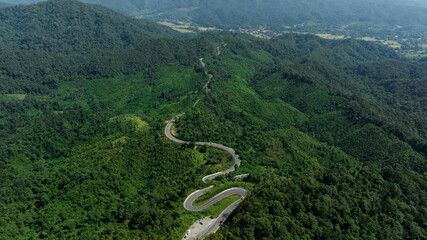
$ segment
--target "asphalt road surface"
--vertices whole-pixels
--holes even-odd
[[[202,239],[209,234],[215,232],[219,229],[222,224],[232,212],[240,203],[244,198],[248,191],[243,188],[232,188],[225,190],[218,194],[213,197],[205,203],[199,206],[194,206],[193,204],[199,197],[203,195],[214,186],[209,187],[204,189],[197,190],[189,195],[184,202],[184,208],[190,211],[199,211],[203,210],[228,197],[234,195],[239,195],[242,197],[228,206],[214,221],[206,230],[204,230],[202,234],[198,236],[198,239]],[[234,166],[224,171],[208,175],[201,180],[205,183],[210,180],[214,179],[215,177],[227,174],[234,171],[236,166],[240,166],[241,163],[239,155],[231,148],[220,144],[209,142],[195,142],[194,145],[205,145],[222,149],[228,152],[232,155],[235,162]],[[165,133],[166,137],[172,141],[182,144],[190,144],[190,142],[181,140],[174,137],[171,133],[171,129],[176,120],[183,116],[185,113],[177,115],[174,119],[170,120],[165,128]]]
[[[194,206],[193,203],[201,196],[205,194],[209,189],[213,187],[214,186],[210,186],[210,187],[200,190],[198,190],[194,192],[188,196],[184,203],[184,208],[191,211],[200,211],[205,209],[211,206],[225,198],[226,198],[233,195],[241,195],[242,198],[246,195],[247,191],[246,189],[237,187],[228,189],[223,191],[219,193],[213,197],[207,202],[199,206]]]
[[[231,204],[215,219],[213,223],[208,226],[197,238],[202,239],[209,234],[217,231],[225,220],[244,198],[248,191],[247,189],[236,187],[224,190],[213,197],[205,203],[199,206],[194,206],[193,203],[201,196],[211,189],[213,186],[208,187],[208,188],[197,190],[189,195],[184,202],[184,208],[190,211],[201,211],[230,196],[235,195],[239,195],[242,197]],[[241,162],[239,156],[233,149],[218,143],[206,142],[195,142],[194,145],[205,145],[218,148],[226,151],[232,155],[235,163],[232,167],[224,171],[205,176],[202,180],[204,183],[215,178],[215,177],[227,174],[234,171],[236,166],[240,166]],[[186,113],[183,113],[178,115],[168,122],[165,128],[165,134],[168,139],[177,143],[184,144],[190,144],[191,142],[178,139],[171,134],[171,129],[176,120],[183,116]],[[206,69],[206,65],[201,57],[200,61],[205,71],[205,73],[209,75],[209,80],[205,86],[207,94],[210,92],[209,85],[213,75],[207,73]],[[219,46],[217,48],[217,55],[221,54]],[[199,101],[198,99],[194,106],[196,106]]]
[[[209,76],[209,80],[208,81],[205,85],[206,92],[209,93],[210,93],[211,89],[209,87],[211,81],[213,77],[213,75],[212,74],[208,74],[208,72],[206,70],[206,64],[203,62],[204,58],[200,58],[200,63],[201,63],[204,70],[205,74]],[[218,48],[219,50],[219,47]],[[219,53],[220,55],[220,52]]]
[[[214,143],[208,142],[196,142],[193,144],[198,145],[203,145],[215,147],[221,149],[222,149],[228,152],[232,155],[235,162],[235,166],[240,166],[241,162],[239,155],[231,148],[228,147],[221,144]],[[182,144],[189,144],[192,142],[188,141],[184,141],[176,138],[171,134],[171,129],[176,120],[183,116],[186,113],[183,113],[178,115],[174,118],[168,122],[167,126],[165,128],[165,133],[166,137],[172,141]],[[204,177],[202,180],[205,184],[208,180],[211,180],[218,176],[227,174],[234,171],[235,167],[233,165],[232,167],[224,171],[215,173]]]

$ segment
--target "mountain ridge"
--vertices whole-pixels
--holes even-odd
[[[0,26],[3,30],[0,34],[0,63],[1,75],[11,81],[15,81],[15,85],[2,81],[0,89],[4,93],[13,92],[20,88],[31,89],[35,91],[47,91],[47,84],[66,78],[71,78],[75,70],[70,68],[85,61],[92,56],[108,54],[114,50],[125,49],[143,40],[157,38],[181,38],[186,36],[171,29],[148,20],[140,20],[124,16],[105,7],[83,3],[75,0],[53,0],[30,5],[18,5],[0,9]],[[31,83],[26,87],[24,82]]]
[[[0,24],[1,27],[5,29],[0,35],[2,42],[2,49],[15,48],[19,48],[20,44],[23,49],[22,39],[26,38],[27,44],[32,48],[41,44],[33,41],[40,35],[47,40],[57,41],[61,41],[62,49],[71,48],[72,51],[77,51],[76,46],[81,47],[87,46],[93,48],[92,44],[103,44],[110,49],[126,47],[138,41],[146,38],[163,37],[179,37],[180,34],[168,28],[152,22],[148,20],[138,20],[123,16],[107,8],[96,5],[90,5],[74,0],[52,0],[36,4],[15,6],[0,10],[0,16],[3,20]],[[87,40],[83,39],[89,32],[92,36],[87,36]],[[48,48],[49,46],[42,46],[41,47]],[[13,34],[6,34],[11,31]],[[90,51],[89,48],[83,51]],[[18,35],[21,40],[17,39]],[[9,48],[7,44],[11,45]],[[43,45],[47,44],[42,42]]]

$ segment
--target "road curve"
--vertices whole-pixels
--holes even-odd
[[[205,209],[211,206],[225,198],[234,195],[241,195],[239,196],[243,197],[246,195],[247,191],[246,189],[238,187],[227,189],[219,193],[213,197],[208,201],[205,203],[199,206],[194,206],[194,202],[201,196],[205,194],[209,189],[213,187],[214,186],[210,186],[210,187],[200,190],[198,190],[189,195],[185,201],[184,204],[185,209],[192,211],[200,211]]]
[[[209,86],[213,77],[213,75],[212,74],[208,74],[208,72],[206,70],[206,63],[203,62],[204,58],[200,58],[200,63],[201,63],[204,70],[204,73],[209,77],[208,81],[205,85],[205,87],[206,93],[210,93],[211,89],[210,90]],[[219,47],[218,48],[219,50]],[[219,53],[220,55],[220,52]]]
[[[243,197],[236,201],[231,204],[224,210],[220,214],[210,226],[197,238],[199,239],[203,239],[203,238],[211,233],[215,233],[225,221],[232,211],[233,213],[234,209],[236,209],[241,202],[244,198],[244,196],[241,196]]]
[[[203,177],[202,181],[205,183],[209,180],[211,180],[218,176],[227,174],[234,171],[235,170],[235,166],[240,166],[241,163],[239,155],[231,148],[228,147],[221,144],[214,143],[210,142],[196,142],[193,144],[198,145],[203,145],[210,146],[225,150],[226,151],[232,155],[235,162],[235,165],[230,168],[224,171],[208,175],[204,177]],[[171,130],[173,125],[176,121],[178,119],[184,115],[186,113],[183,113],[176,116],[176,117],[169,121],[165,128],[165,133],[166,137],[172,141],[182,144],[189,144],[192,142],[188,141],[184,141],[176,138],[171,134]]]
[[[207,226],[207,229],[204,230],[202,234],[198,236],[198,239],[202,239],[206,236],[217,231],[223,223],[231,213],[237,207],[247,194],[248,190],[244,188],[236,187],[224,190],[213,197],[205,203],[199,206],[194,206],[194,202],[212,188],[214,187],[212,186],[204,189],[197,190],[189,195],[186,199],[183,204],[185,209],[191,211],[199,211],[203,210],[228,197],[234,195],[239,195],[242,197],[231,204],[224,210],[220,214],[213,222],[211,225]],[[209,142],[195,142],[194,145],[205,145],[214,147],[225,150],[232,155],[235,162],[235,165],[228,169],[224,171],[211,174],[203,177],[202,181],[205,183],[210,180],[214,179],[216,177],[227,174],[234,171],[236,166],[240,166],[241,163],[239,155],[231,148],[220,144]],[[176,117],[169,121],[165,128],[165,133],[166,137],[172,141],[182,144],[190,144],[191,142],[178,139],[171,134],[172,127],[176,120],[183,116],[186,113],[183,113],[176,116]]]
[[[222,224],[231,213],[237,207],[247,194],[248,190],[240,187],[229,188],[219,193],[203,204],[199,206],[194,206],[194,202],[212,188],[213,186],[208,187],[208,188],[197,190],[189,195],[183,203],[185,209],[192,211],[201,211],[230,196],[235,195],[241,195],[240,199],[230,204],[226,209],[222,211],[216,219],[204,230],[202,234],[198,236],[198,239],[202,239],[209,234],[217,231]],[[239,156],[233,149],[218,143],[206,142],[195,142],[194,145],[204,145],[214,147],[225,150],[232,155],[235,163],[232,167],[224,171],[215,173],[205,176],[202,180],[204,183],[217,177],[234,171],[236,166],[240,166],[241,162]],[[181,113],[168,122],[165,128],[165,136],[172,141],[182,144],[190,144],[191,142],[178,139],[171,134],[172,127],[176,120],[183,116],[186,113]],[[214,76],[206,71],[206,64],[202,61],[205,59],[199,58],[200,62],[204,70],[205,74],[209,76],[209,80],[205,85],[206,93],[208,93],[212,90],[208,87],[213,77]],[[216,47],[218,57],[221,54],[220,47]],[[200,99],[195,102],[194,107],[196,106]]]
[[[183,144],[189,144],[191,143],[187,141],[183,141],[176,138],[171,134],[171,129],[173,124],[176,120],[177,119],[184,115],[186,113],[183,113],[176,116],[176,117],[169,121],[166,127],[165,128],[165,133],[166,137],[172,141]]]

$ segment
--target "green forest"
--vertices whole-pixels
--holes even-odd
[[[330,34],[340,38],[352,37],[369,39],[371,41],[379,41],[393,45],[396,49],[409,56],[421,58],[426,57],[427,31],[425,24],[427,20],[427,2],[420,0],[331,0],[326,1],[320,0],[235,0],[231,1],[225,0],[83,0],[84,2],[103,5],[127,15],[150,19],[160,22],[167,22],[185,26],[185,30],[190,26],[191,31],[199,31],[199,27],[210,27],[219,29],[249,32],[256,35],[273,36],[285,32],[292,32],[322,34]]]
[[[288,34],[268,40],[230,32],[211,32],[195,35],[184,35],[152,22],[125,17],[105,8],[74,1],[53,0],[32,5],[0,8],[0,77],[0,239],[182,239],[192,222],[207,216],[217,216],[229,203],[229,199],[198,213],[184,210],[183,201],[195,190],[215,185],[206,198],[229,187],[244,187],[250,191],[243,201],[217,232],[205,239],[427,239],[427,62],[406,58],[384,45],[351,39],[327,40],[310,35]],[[230,156],[214,148],[177,144],[165,138],[164,131],[167,121],[183,111],[187,113],[175,123],[178,138],[193,142],[200,141],[220,143],[236,149],[243,163],[232,173],[205,184],[200,180],[207,174],[227,169],[233,164]],[[199,58],[204,58],[207,72],[213,75],[209,95],[203,87],[209,78],[200,63]],[[250,175],[240,181],[232,177],[246,172]],[[219,45],[222,54],[215,54]]]

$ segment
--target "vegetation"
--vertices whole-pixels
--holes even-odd
[[[57,87],[58,81],[71,80],[77,78],[75,73],[92,57],[111,54],[113,50],[125,49],[145,39],[150,39],[162,37],[179,37],[183,35],[170,29],[146,20],[137,20],[120,15],[109,9],[99,6],[84,4],[75,0],[55,0],[27,6],[16,6],[0,9],[0,28],[4,30],[0,31],[0,76],[7,80],[0,83],[1,93],[27,93],[44,94]]]
[[[207,28],[243,30],[256,35],[274,36],[279,33],[292,31],[296,32],[322,34],[327,33],[335,36],[371,39],[375,41],[393,42],[396,50],[401,51],[412,57],[421,57],[426,55],[423,45],[427,44],[426,34],[427,30],[424,24],[427,20],[427,5],[424,1],[398,0],[391,1],[353,0],[344,1],[334,0],[325,2],[320,0],[302,0],[297,2],[289,0],[264,0],[260,1],[250,0],[229,1],[223,0],[206,1],[138,0],[113,1],[102,0],[85,0],[85,2],[103,5],[125,14],[151,19],[161,22],[178,23],[182,26],[191,25],[192,29],[196,31],[200,27]]]
[[[252,180],[259,182],[258,186],[251,192],[246,201],[242,203],[231,221],[216,234],[206,239],[279,239],[295,237],[313,239],[421,239],[426,236],[425,226],[426,208],[426,178],[398,169],[394,169],[387,167],[380,169],[367,165],[362,167],[350,168],[337,167],[307,172],[292,177],[279,179],[273,176]]]
[[[340,62],[328,61],[331,65],[337,64],[341,69],[330,68],[321,74],[315,73],[323,67],[321,62],[315,67],[306,67],[311,71],[301,70],[306,61],[296,61],[286,67],[280,64],[273,69],[266,67],[273,57],[253,50],[256,46],[236,47],[231,39],[226,39],[228,48],[223,50],[220,58],[210,62],[217,77],[212,86],[213,92],[196,108],[189,111],[177,124],[178,131],[184,139],[221,142],[234,147],[243,159],[242,172],[251,172],[250,177],[245,180],[256,185],[245,202],[218,235],[210,239],[279,239],[285,236],[295,236],[320,239],[329,238],[355,238],[408,239],[425,237],[425,221],[423,217],[425,210],[425,183],[424,174],[426,170],[425,117],[412,115],[412,120],[402,116],[407,114],[403,110],[381,103],[381,97],[374,101],[370,95],[353,95],[353,87],[375,91],[373,87],[367,87],[368,80],[358,83],[357,75],[353,75],[352,82],[341,83],[331,73],[343,74],[347,69],[346,62],[357,65],[378,57],[388,59],[396,57],[378,49],[385,55],[373,54],[371,45],[359,46],[358,55],[346,60],[342,45],[339,49]],[[315,46],[318,41],[314,37],[308,41],[299,35],[298,42],[306,49],[308,44]],[[349,41],[328,43],[334,44],[326,52],[335,52],[335,44],[350,44],[354,49],[360,43]],[[391,210],[392,206],[408,205],[418,209],[410,213],[402,208]],[[275,39],[289,49],[289,39]],[[278,61],[288,62],[292,56],[284,54]],[[349,211],[345,215],[342,211],[347,201]],[[415,198],[416,202],[406,199],[409,195]],[[395,195],[391,189],[398,189],[399,195]],[[272,52],[276,53],[281,51],[276,48]],[[284,209],[279,213],[274,213],[278,209]],[[397,218],[395,214],[407,217]],[[408,140],[410,135],[416,139]],[[335,86],[327,82],[332,80]],[[366,231],[366,222],[370,225]],[[303,58],[310,58],[296,53]],[[329,74],[327,79],[322,74]],[[325,48],[326,42],[320,46]],[[422,116],[423,110],[418,109]]]
[[[128,27],[130,35],[153,30],[131,19],[116,15],[103,23],[111,41],[96,40],[92,27],[86,28],[89,47],[83,43],[67,44],[68,39],[58,30],[67,28],[67,19],[79,9],[89,11],[78,26],[87,26],[112,16],[109,10],[72,1],[50,1],[40,4],[7,8],[0,11],[11,19],[19,13],[37,19],[53,19],[55,14],[43,11],[48,6],[71,12],[57,16],[57,30],[48,30],[41,20],[32,23],[40,29],[37,38],[63,45],[37,46],[33,37],[13,28],[17,22],[1,22],[10,31],[0,33],[6,40],[0,43],[2,86],[0,91],[0,239],[180,239],[194,221],[208,215],[215,216],[237,197],[233,196],[202,212],[187,212],[181,204],[192,190],[208,187],[200,181],[204,175],[231,167],[231,157],[225,152],[205,146],[181,145],[168,140],[164,135],[165,122],[180,113],[187,113],[174,124],[180,139],[191,141],[218,142],[236,149],[243,164],[232,174],[215,179],[215,187],[195,204],[200,204],[229,186],[241,186],[250,190],[246,198],[211,239],[282,239],[288,237],[323,239],[421,239],[426,238],[427,208],[426,195],[427,143],[425,62],[404,59],[394,51],[380,44],[349,39],[331,41],[312,36],[289,34],[269,41],[231,33],[206,33],[190,39],[168,39],[154,33],[127,43],[119,37]],[[200,65],[201,56],[206,64],[206,69],[213,77],[208,95],[203,89],[208,78]],[[244,173],[251,174],[242,180],[232,180],[233,176]],[[119,18],[123,23],[119,30],[116,25]],[[221,55],[214,54],[220,45]]]
[[[424,24],[427,20],[427,5],[424,1],[410,0],[349,0],[345,1],[333,0],[327,2],[319,0],[302,0],[297,2],[289,0],[264,0],[260,1],[250,0],[227,1],[223,0],[204,1],[142,0],[83,0],[84,2],[102,5],[124,14],[152,20],[159,22],[165,22],[169,25],[177,24],[183,28],[175,28],[184,32],[198,31],[204,29],[229,29],[246,32],[258,36],[276,36],[284,32],[312,33],[342,38],[349,37],[367,39],[371,41],[378,41],[395,47],[395,50],[403,53],[407,56],[414,58],[426,57],[427,29]],[[2,0],[13,4],[38,2],[42,0]]]

